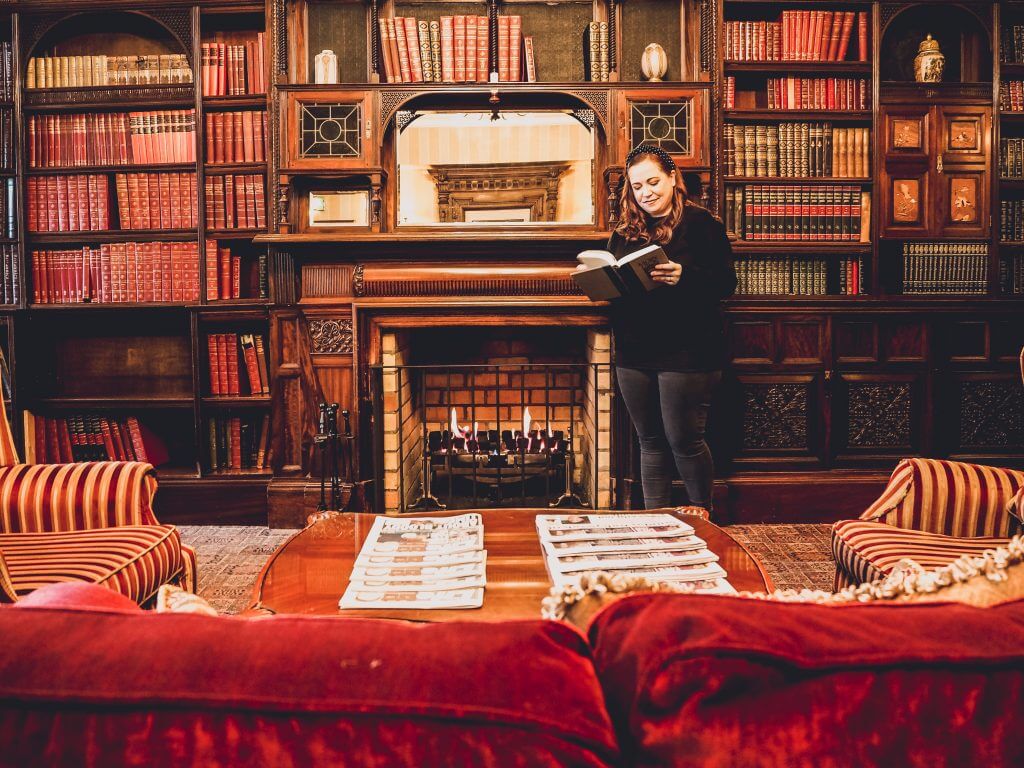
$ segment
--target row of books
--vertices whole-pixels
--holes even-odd
[[[210,333],[207,337],[207,348],[210,371],[210,395],[217,396],[270,395],[270,386],[264,338],[262,334],[244,333]],[[244,362],[245,376],[240,376],[240,360]]]
[[[2,41],[0,44],[0,99],[11,102],[14,98],[14,76],[13,47],[11,41]]]
[[[231,251],[230,247],[216,245],[213,249],[207,248],[206,258],[207,282],[207,300],[233,299],[241,297],[241,256]]]
[[[353,564],[348,584],[339,602],[340,609],[466,609],[482,607],[486,580],[486,555],[482,517],[478,512],[445,518],[401,518],[377,516]]]
[[[20,257],[18,245],[14,244],[2,244],[0,248],[0,304],[18,304],[21,298],[20,291]]]
[[[1024,241],[1024,200],[1018,199],[1011,200],[1003,199],[1000,203],[1000,241]]]
[[[196,177],[195,172],[157,173],[115,173],[116,198],[121,230],[141,229],[192,229],[197,226]]]
[[[867,178],[870,174],[870,128],[835,128],[832,123],[782,122],[776,125],[726,124],[723,128],[724,149],[723,156],[724,173],[728,176],[804,178]]]
[[[265,66],[265,45],[263,32],[257,32],[251,40],[247,40],[242,43],[229,43],[212,41],[201,43],[201,84],[203,96],[213,96],[259,94],[266,93],[267,89]]]
[[[269,413],[248,416],[222,416],[208,417],[206,424],[209,452],[209,467],[212,471],[229,470],[259,470],[267,468],[269,459],[270,417]]]
[[[83,174],[63,175],[27,178],[26,183],[25,203],[27,211],[27,230],[31,232],[101,231],[110,229],[110,194],[108,177],[101,174]]]
[[[981,295],[987,293],[988,265],[988,243],[957,243],[924,242],[920,243],[903,243],[903,294],[962,294]]]
[[[186,54],[112,55],[99,54],[66,56],[51,55],[29,58],[25,84],[27,89],[51,88],[99,87],[125,85],[187,84],[193,82],[193,74]]]
[[[585,29],[584,34],[584,51],[585,79],[594,82],[607,82],[610,77],[610,65],[609,27],[607,22],[591,21]]]
[[[1010,254],[1000,262],[1001,280],[1002,293],[1018,295],[1024,294],[1024,253],[1017,252]]]
[[[11,239],[17,239],[17,213],[16,190],[16,179],[12,178],[0,179],[0,237]]]
[[[798,241],[867,242],[870,231],[870,193],[857,186],[845,185],[812,186],[792,185],[745,185],[726,188],[724,218],[727,228],[744,241]]]
[[[26,463],[66,463],[92,461],[138,461],[158,464],[166,459],[166,452],[150,432],[142,427],[137,417],[114,418],[90,413],[72,414],[62,417],[51,417],[36,415],[26,411],[24,417],[26,456]]]
[[[856,61],[867,62],[869,57],[868,38],[868,13],[864,11],[822,11],[791,10],[782,12],[776,21],[728,21],[724,23],[724,56],[727,61],[745,62],[750,61],[845,61],[855,26],[857,31]]]
[[[999,87],[999,102],[1000,110],[1006,112],[1020,112],[1024,111],[1024,81],[1016,80],[1011,81],[1001,81]]]
[[[31,254],[32,302],[38,304],[173,302],[199,302],[199,251],[197,242],[125,242],[73,249],[32,250]],[[206,241],[207,250],[216,248],[216,241]]]
[[[767,78],[767,108],[773,110],[866,110],[870,101],[868,80],[863,78],[813,78],[791,77]]]
[[[255,111],[242,111],[209,113],[205,114],[205,146],[207,163],[236,163],[265,162],[266,158],[267,114],[265,110]]]
[[[1000,30],[1000,62],[1005,63],[1024,63],[1024,25],[1015,24],[1011,25],[1003,24]]]
[[[195,110],[184,110],[154,110],[142,112],[90,113],[47,115],[29,115],[27,121],[29,166],[34,168],[195,162]]]
[[[726,579],[727,573],[720,565],[718,556],[709,550],[705,541],[697,536],[692,526],[668,514],[623,515],[609,514],[537,515],[536,527],[544,554],[547,571],[554,586],[561,587],[577,583],[583,573],[598,571],[629,578],[644,578],[653,582],[693,585],[698,593],[729,594],[736,592]]]
[[[1000,138],[999,162],[998,167],[999,176],[1005,178],[1024,178],[1024,138]]]
[[[828,263],[825,259],[804,257],[780,256],[760,256],[740,258],[734,263],[738,282],[737,294],[768,295],[823,295],[827,293],[827,281]]]
[[[14,143],[14,138],[15,130],[13,109],[10,107],[0,107],[0,169],[13,169],[15,160]]]
[[[233,175],[206,176],[205,183],[206,224],[208,228],[219,229],[243,229],[262,228],[266,226],[266,207],[264,179],[262,175],[251,174]]]

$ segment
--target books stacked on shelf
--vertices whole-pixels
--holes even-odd
[[[1024,138],[1000,138],[999,176],[1003,178],[1024,178]]]
[[[488,65],[488,20],[486,16],[456,15],[429,21],[410,17],[380,18],[378,22],[386,81],[390,83],[429,82],[487,82],[489,78]]]
[[[34,168],[173,163],[195,162],[195,109],[183,110],[154,110],[139,112],[88,113],[28,116],[28,166]]]
[[[725,192],[724,219],[728,230],[744,241],[797,241],[868,242],[870,231],[870,193],[860,187],[851,185],[748,185],[727,185]]]
[[[4,41],[0,43],[0,100],[11,101],[14,99],[14,78],[13,47],[11,41]]]
[[[1000,241],[1024,241],[1024,199],[1002,199],[1000,203]]]
[[[988,266],[988,243],[948,242],[916,242],[903,244],[903,294],[960,294],[981,295],[987,292]]]
[[[0,303],[7,305],[20,303],[20,262],[18,245],[13,244],[0,245]]]
[[[772,255],[774,256],[759,256],[737,259],[735,266],[738,282],[737,293],[752,295],[827,295],[827,260],[821,259]]]
[[[194,229],[197,225],[196,176],[194,172],[175,173],[115,173],[115,185],[121,230],[142,229]]]
[[[864,284],[864,274],[863,265],[860,259],[849,257],[839,258],[839,295],[860,295],[865,293]]]
[[[724,78],[723,91],[723,109],[727,110],[731,110],[735,109],[736,99],[736,80],[735,76],[729,75]]]
[[[1024,252],[1013,252],[1000,261],[1000,280],[1002,292],[1006,294],[1020,295],[1024,294]]]
[[[185,84],[193,82],[193,74],[186,54],[114,55],[100,55],[55,56],[33,57],[28,61],[25,85],[26,89],[55,88],[102,87],[122,85],[142,85]]]
[[[411,518],[377,517],[354,563],[347,587],[339,602],[340,609],[386,608],[391,609],[465,609],[482,607],[486,581],[486,551],[483,547],[483,524],[479,512],[459,516],[435,518]]]
[[[227,174],[205,177],[205,188],[206,223],[208,228],[221,229],[258,229],[266,226],[266,208],[264,176],[255,174]]]
[[[171,302],[199,302],[199,254],[196,242],[124,242],[72,249],[50,250],[32,250],[31,255],[32,285],[32,301],[37,304]]]
[[[0,110],[0,169],[10,170],[14,168],[15,155],[14,150],[14,115],[12,107],[2,107]]]
[[[228,470],[262,470],[267,468],[269,457],[270,417],[269,413],[248,416],[223,416],[209,417],[206,422],[209,453],[209,467],[211,471]]]
[[[252,38],[241,43],[233,43],[210,41],[201,43],[201,84],[203,97],[228,96],[267,93],[265,58],[264,32],[255,32]]]
[[[585,76],[586,80],[594,82],[609,82],[610,72],[609,47],[609,27],[607,22],[591,21],[584,32],[584,54]]]
[[[854,61],[867,62],[869,58],[868,37],[868,13],[864,11],[830,11],[790,10],[782,11],[777,21],[728,21],[724,23],[724,56],[727,61],[740,62],[802,61],[825,62],[846,61],[848,52],[856,51]],[[852,47],[853,33],[857,30],[856,47]]]
[[[83,413],[57,417],[34,415],[27,411],[24,415],[26,463],[66,463],[90,461],[139,461],[160,464],[166,461],[166,450],[152,433],[141,426],[138,417],[111,418],[102,415]]]
[[[753,177],[816,178],[867,178],[870,174],[870,128],[835,128],[832,123],[782,122],[777,124],[727,124],[723,126],[724,150],[724,171],[727,176]]]
[[[205,159],[207,163],[234,164],[266,161],[267,112],[263,110],[257,111],[243,111],[207,113],[205,117]]]
[[[870,101],[868,80],[864,78],[809,77],[790,76],[767,78],[767,109],[775,110],[866,110]]]
[[[698,592],[728,594],[736,592],[726,579],[727,573],[719,564],[717,555],[708,550],[706,542],[695,535],[693,527],[671,515],[659,514],[620,515],[616,514],[563,514],[536,516],[536,524],[549,576],[554,586],[559,587],[575,583],[584,572],[603,571],[628,577],[642,577],[655,582],[692,583]]]
[[[1014,80],[1014,81],[1002,81],[999,86],[999,107],[1002,112],[1020,112],[1024,111],[1024,81]]]
[[[1024,63],[1024,25],[1015,24],[1011,25],[1003,24],[1000,30],[1000,62],[1005,63]]]
[[[217,396],[270,395],[270,385],[264,338],[262,334],[244,333],[212,333],[207,335],[207,346],[210,375],[210,395]]]
[[[110,229],[110,190],[107,177],[101,174],[61,174],[52,176],[28,178],[26,184],[27,229],[31,232],[101,231]]]
[[[0,180],[0,238],[13,239],[17,238],[16,191],[16,181],[13,177]]]

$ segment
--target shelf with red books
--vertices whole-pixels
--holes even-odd
[[[244,162],[242,163],[206,163],[204,166],[204,172],[208,175],[228,174],[266,171],[268,164],[265,162]]]
[[[71,111],[80,112],[116,109],[148,110],[183,109],[195,107],[193,85],[174,86],[174,91],[167,91],[168,86],[120,86],[117,91],[123,95],[100,98],[95,89],[39,89],[26,91],[21,110],[27,114]],[[154,91],[165,91],[161,96]]]
[[[25,177],[93,173],[121,173],[144,172],[194,172],[197,166],[194,162],[181,163],[126,164],[108,165],[86,165],[64,166],[32,167],[27,168],[24,173]]]
[[[782,71],[796,73],[834,73],[840,75],[847,75],[860,74],[870,76],[872,69],[870,62],[846,61],[841,62],[813,61],[763,61],[755,62],[727,61],[722,64],[726,74],[735,73],[778,73]]]
[[[873,184],[873,179],[864,177],[811,177],[801,176],[797,177],[759,176],[724,176],[723,181],[727,183],[745,183],[760,184],[819,185],[854,184],[858,186],[869,186]]]
[[[873,113],[869,110],[847,110],[841,111],[829,110],[737,109],[722,111],[722,118],[730,120],[770,120],[774,121],[789,120],[808,120],[842,122],[855,122],[872,121]]]
[[[235,397],[227,396],[213,396],[201,398],[201,405],[205,408],[263,408],[271,406],[271,399],[269,395],[263,396],[255,396]]]
[[[197,230],[140,229],[132,230],[77,231],[71,232],[28,232],[25,239],[39,245],[109,243],[136,241],[150,241],[173,242],[192,241],[197,239]]]

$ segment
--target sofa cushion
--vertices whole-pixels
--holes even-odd
[[[17,608],[73,608],[77,610],[90,610],[104,612],[141,613],[142,609],[131,599],[96,584],[72,581],[49,584],[35,590],[19,600]]]
[[[597,669],[624,754],[633,756],[636,765],[717,766],[987,766],[1024,764],[1024,741],[1018,738],[1024,723],[1024,601],[986,609],[954,604],[877,604],[840,607],[774,603],[719,596],[646,594],[625,597],[598,613],[588,629]]]
[[[565,624],[538,621],[425,624],[355,618],[278,616],[254,618],[148,613],[134,616],[0,606],[0,742],[5,748],[0,764],[35,765],[45,753],[48,764],[86,766],[145,765],[149,766],[310,765],[354,766],[505,765],[598,766],[618,761],[613,733],[584,637]]]
[[[23,595],[46,584],[65,581],[84,581],[99,584],[141,603],[152,597],[160,585],[179,577],[184,568],[178,531],[173,526],[147,525],[63,532],[0,534],[0,549],[4,554],[11,580],[18,595]]]
[[[882,579],[901,559],[911,559],[924,568],[935,568],[943,566],[966,554],[978,557],[987,550],[1007,545],[1009,538],[985,537],[964,538],[894,527],[888,524],[856,519],[837,522],[832,528],[832,542],[833,556],[837,565],[837,588],[852,584]]]
[[[18,599],[17,594],[10,576],[2,550],[0,550],[0,603],[9,603],[14,602]]]

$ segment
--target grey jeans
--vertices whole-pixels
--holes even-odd
[[[713,392],[722,378],[721,371],[699,372],[674,372],[617,367],[616,374],[620,390],[639,437],[641,460],[641,475],[645,508],[649,509],[670,506],[671,468],[673,463],[686,488],[690,503],[711,510],[714,470],[712,456],[704,438],[705,426]]]

